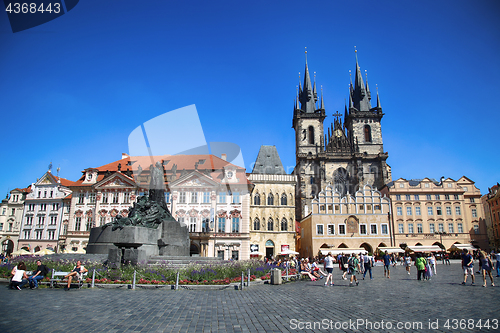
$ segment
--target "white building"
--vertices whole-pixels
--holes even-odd
[[[2,245],[2,254],[9,254],[16,250],[18,241],[23,213],[23,207],[26,196],[30,191],[30,187],[26,188],[17,188],[9,192],[11,197],[7,196],[0,204],[0,242]]]

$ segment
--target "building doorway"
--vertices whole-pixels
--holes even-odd
[[[274,255],[274,242],[271,240],[267,240],[265,244],[266,248],[266,258],[271,259]]]
[[[9,255],[13,252],[14,248],[14,243],[13,241],[8,239],[9,240],[5,240],[2,244],[2,252],[5,254]]]

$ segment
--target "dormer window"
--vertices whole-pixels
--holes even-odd
[[[92,179],[92,173],[88,172],[86,176],[87,181],[91,181]]]

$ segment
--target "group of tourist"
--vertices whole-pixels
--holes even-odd
[[[483,287],[487,286],[487,276],[488,274],[491,284],[491,286],[495,286],[492,274],[493,265],[492,260],[493,255],[496,261],[496,269],[497,277],[500,277],[500,252],[489,254],[480,249],[476,255],[479,263],[479,269],[477,273],[482,274],[483,280]],[[462,285],[466,284],[468,276],[471,275],[471,285],[474,285],[475,281],[474,270],[474,255],[467,250],[463,250],[461,258],[462,258],[462,266],[464,274]]]
[[[46,265],[42,264],[41,260],[36,260],[37,267],[28,277],[28,273],[26,265],[24,262],[20,262],[17,266],[14,266],[11,272],[12,277],[10,283],[9,288],[14,289],[21,290],[25,285],[29,284],[30,289],[35,289],[39,286],[38,282],[43,279],[48,275],[49,271]],[[80,278],[80,276],[88,271],[82,264],[80,260],[78,260],[76,265],[71,272],[67,274],[64,278],[68,280],[65,289],[66,290],[70,289],[71,282],[74,277]]]

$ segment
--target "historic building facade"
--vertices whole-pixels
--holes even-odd
[[[488,189],[488,193],[483,196],[482,201],[484,204],[484,208],[488,227],[489,231],[489,241],[491,249],[497,250],[500,249],[500,192],[499,190],[500,186],[497,182],[497,184]]]
[[[270,258],[286,250],[295,251],[295,198],[296,176],[286,174],[275,146],[261,146],[252,173],[248,174],[248,179],[253,185],[250,207],[250,243],[251,251],[250,255],[258,257],[265,256]]]
[[[443,177],[440,182],[427,178],[415,180],[408,180],[401,178],[387,184],[381,189],[381,193],[390,197],[392,206],[392,222],[394,226],[394,241],[396,245],[402,247],[418,245],[437,245],[447,250],[451,248],[453,244],[467,244],[487,250],[487,235],[480,190],[475,187],[474,182],[466,177],[462,177],[457,181]]]
[[[365,186],[354,194],[344,196],[332,186],[328,185],[312,202],[312,212],[301,221],[301,246],[300,253],[302,257],[312,257],[330,252],[338,252],[344,249],[361,248],[372,254],[378,247],[388,247],[393,246],[390,218],[391,209],[389,199],[369,185]]]
[[[18,249],[17,247],[23,214],[24,202],[28,193],[31,191],[30,187],[26,188],[17,188],[11,191],[10,190],[10,195],[3,199],[0,205],[0,243],[2,247],[1,251],[5,254],[9,254]]]
[[[31,190],[24,202],[24,208],[21,229],[19,235],[18,248],[27,250],[33,253],[47,248],[54,251],[58,250],[58,241],[64,215],[67,214],[67,207],[64,207],[64,199],[71,194],[70,186],[74,183],[72,181],[53,175],[50,169],[44,175],[31,185]]]
[[[158,162],[163,166],[165,183],[165,199],[172,216],[189,227],[191,243],[191,255],[212,257],[217,256],[227,259],[248,259],[250,251],[249,220],[249,184],[245,174],[245,170],[213,155],[187,155],[140,157],[132,157],[123,153],[122,159],[97,168],[85,169],[81,178],[71,187],[73,191],[67,231],[61,238],[61,245],[73,251],[86,248],[91,228],[110,222],[119,214],[127,217],[129,209],[139,196],[147,193],[150,179],[149,166]]]
[[[383,114],[378,93],[375,108],[371,104],[371,94],[368,84],[364,82],[356,55],[355,82],[350,84],[349,93],[349,105],[345,107],[343,121],[340,113],[336,112],[332,124],[324,129],[324,121],[327,116],[322,95],[318,106],[316,81],[312,85],[306,58],[303,86],[300,82],[297,96],[295,101],[292,126],[295,131],[296,161],[295,173],[298,177],[298,185],[296,191],[296,215],[300,220],[310,213],[312,201],[320,191],[330,185],[343,196],[352,195],[366,184],[378,189],[391,180],[391,170],[387,163],[388,153],[384,152],[381,125]]]

